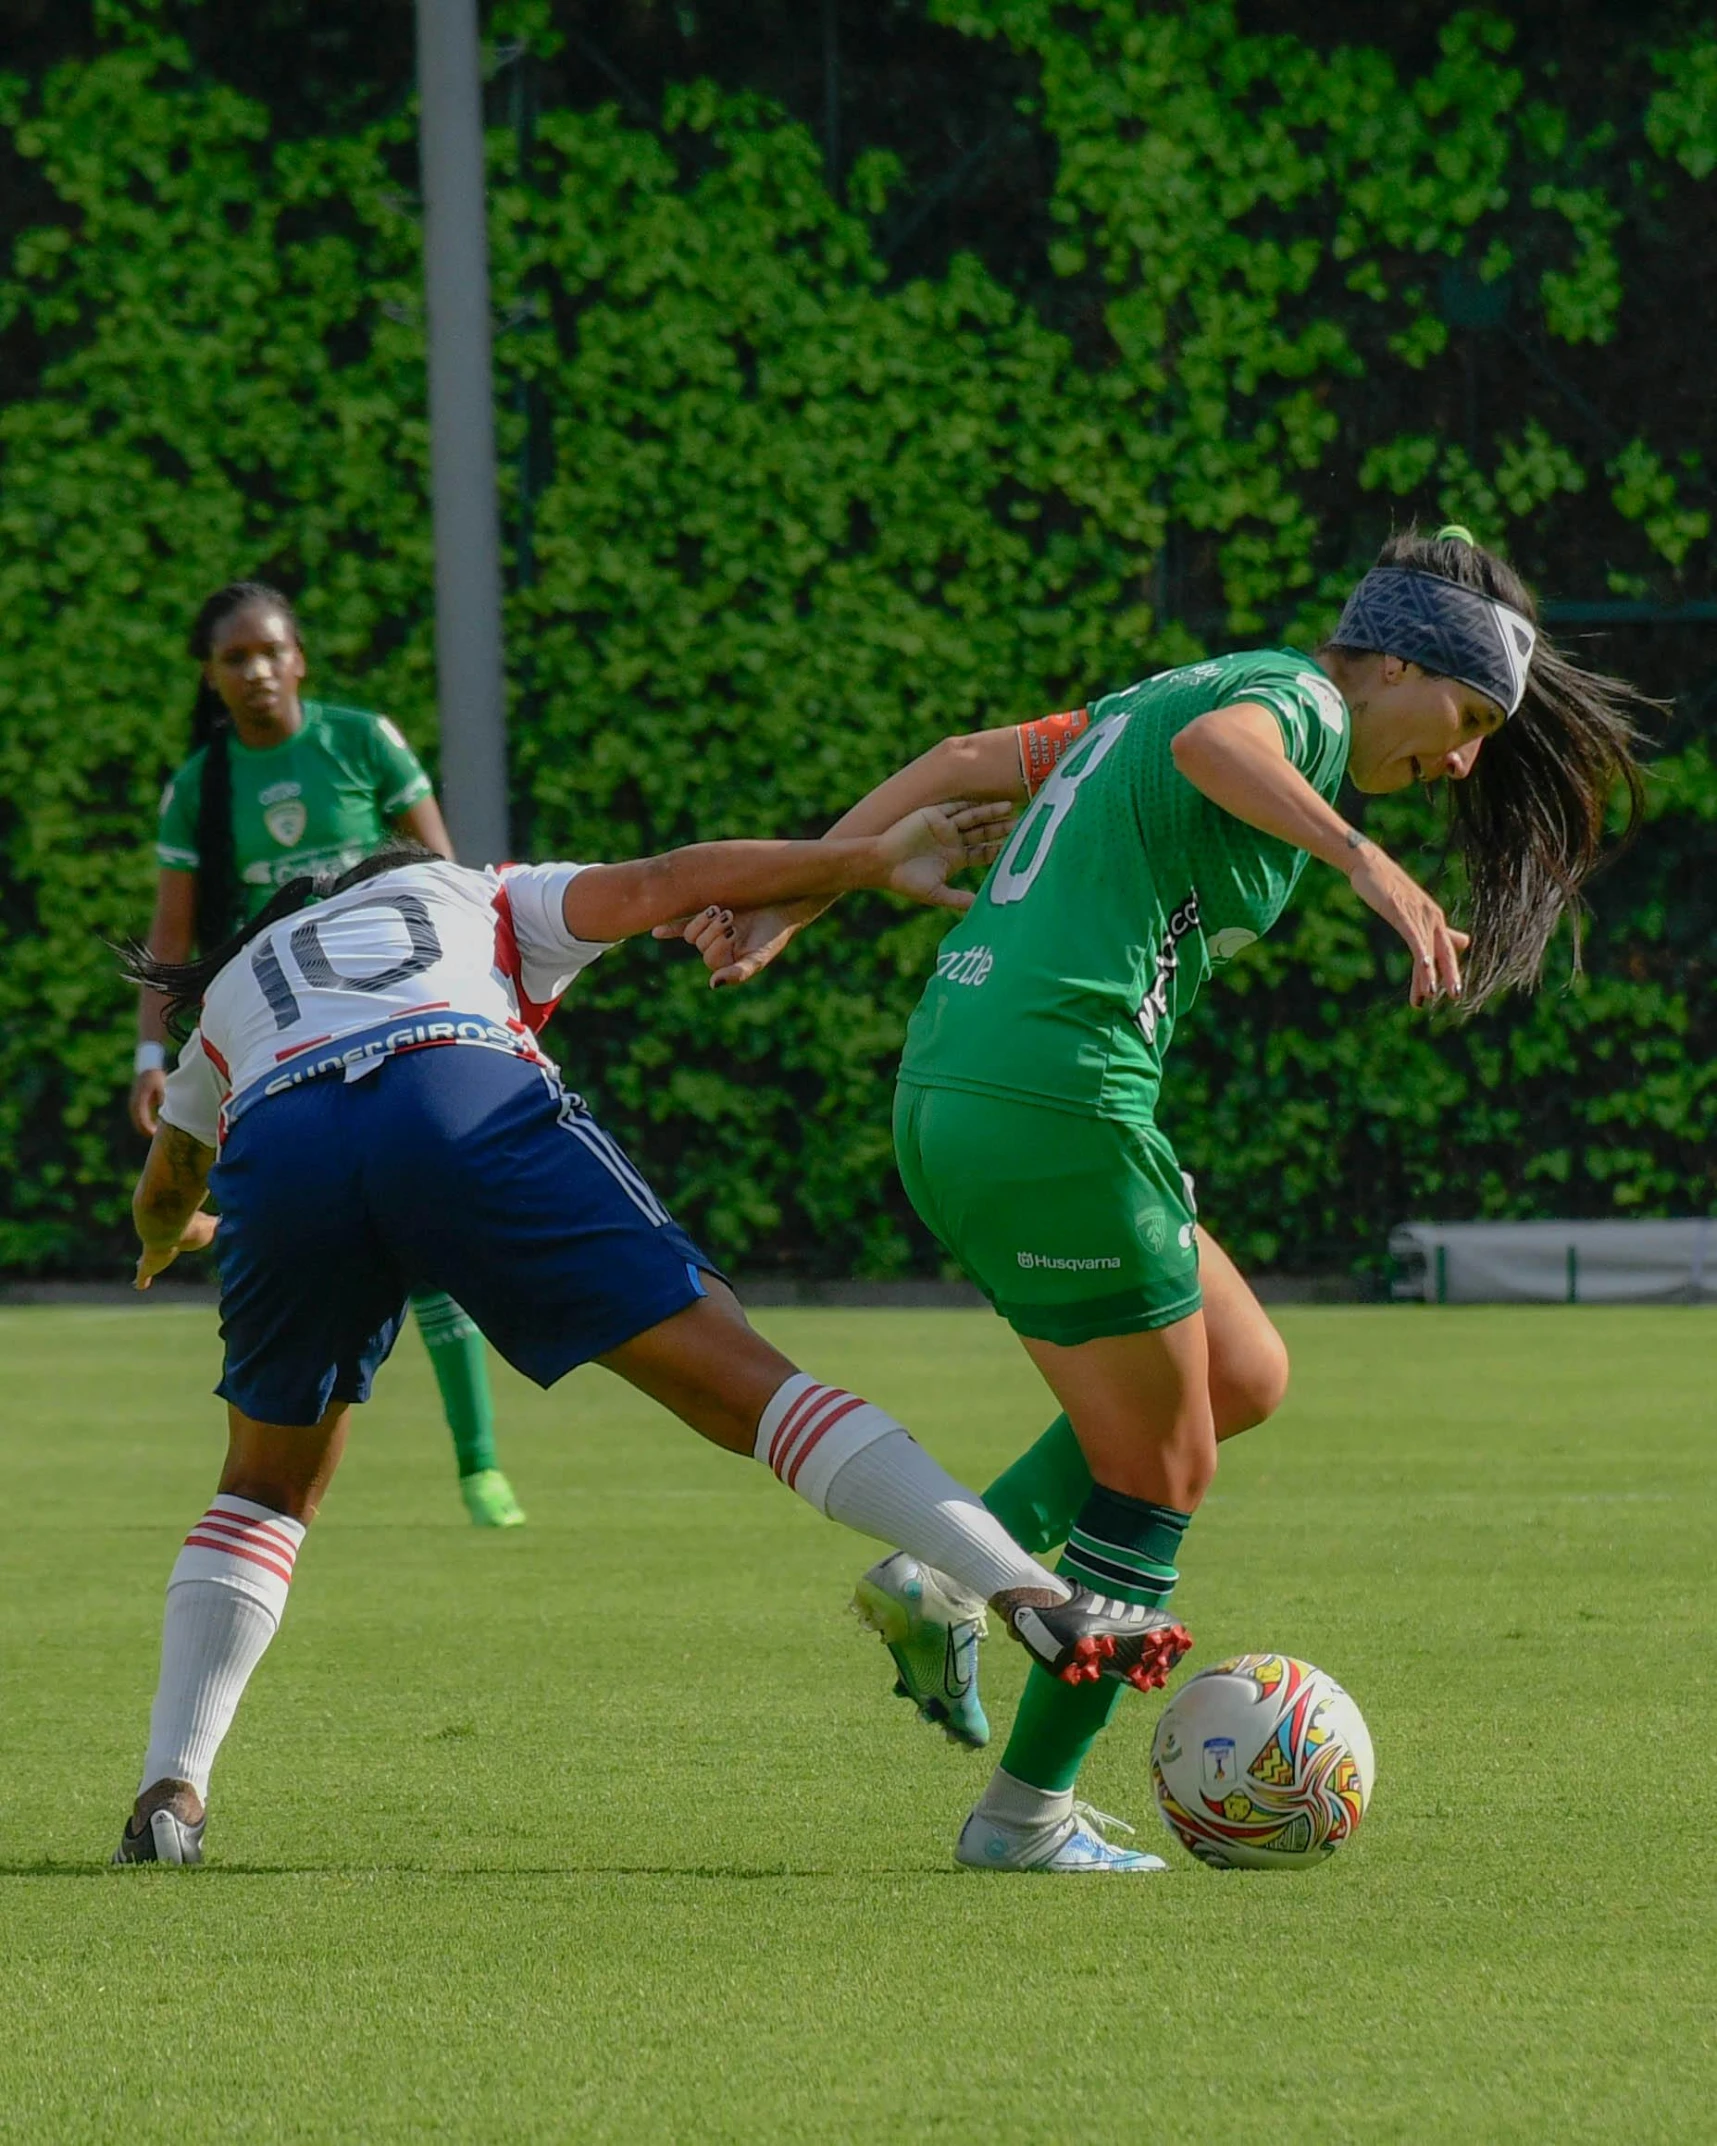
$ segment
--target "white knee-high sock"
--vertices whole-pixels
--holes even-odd
[[[973,1492],[954,1479],[885,1410],[799,1372],[782,1384],[763,1412],[754,1447],[755,1457],[827,1517],[893,1544],[941,1570],[982,1601],[1011,1588],[1043,1589],[1054,1599],[1066,1598],[1068,1585],[1022,1550]]]
[[[166,1778],[187,1781],[205,1798],[212,1765],[251,1674],[278,1628],[305,1526],[255,1502],[221,1494],[189,1534],[168,1583],[160,1678],[151,1714],[151,1732],[139,1792]]]

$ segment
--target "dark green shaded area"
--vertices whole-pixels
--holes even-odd
[[[1308,37],[1273,6],[1024,0],[834,11],[833,103],[820,11],[509,5],[492,10],[492,226],[507,516],[517,845],[529,853],[608,857],[728,832],[808,833],[938,734],[1064,707],[1206,649],[1316,635],[1392,520],[1463,520],[1568,612],[1585,653],[1670,697],[1645,840],[1596,889],[1587,983],[1444,1033],[1408,1017],[1403,953],[1320,871],[1270,942],[1236,965],[1179,1039],[1165,1118],[1217,1231],[1254,1265],[1375,1265],[1388,1226],[1408,1215],[1625,1214],[1708,1210],[1717,1148],[1717,790],[1712,738],[1708,189],[1717,161],[1717,42],[1684,8],[1582,12],[1592,34],[1552,36],[1550,12],[1332,11]],[[300,594],[318,689],[390,710],[422,749],[434,743],[429,533],[409,10],[266,6],[239,37],[227,9],[114,5],[23,17],[22,71],[0,80],[0,152],[11,223],[0,300],[0,1265],[65,1272],[122,1256],[129,1008],[101,946],[147,917],[153,797],[183,746],[192,685],[179,642],[197,600],[234,573],[264,572]],[[934,1271],[888,1161],[887,1082],[939,922],[854,901],[749,991],[712,1001],[687,958],[646,946],[596,970],[558,1028],[568,1069],[718,1256],[757,1270]],[[1412,797],[1372,808],[1370,830],[1427,870],[1439,847],[1434,808]]]

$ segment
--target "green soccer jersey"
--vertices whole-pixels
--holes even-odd
[[[244,918],[256,914],[279,885],[304,873],[343,870],[373,852],[384,841],[392,820],[432,792],[430,780],[402,734],[388,718],[363,710],[305,700],[302,728],[278,746],[256,751],[229,737],[236,869]],[[161,800],[156,859],[164,868],[192,872],[200,868],[196,823],[206,749],[196,753],[174,774]]]
[[[1279,916],[1305,862],[1305,854],[1222,811],[1176,770],[1170,749],[1176,733],[1202,713],[1240,702],[1261,704],[1276,716],[1289,760],[1326,799],[1334,800],[1349,749],[1349,712],[1335,685],[1310,659],[1288,651],[1262,651],[1202,662],[1151,678],[1094,704],[1090,728],[1037,793],[971,909],[945,940],[909,1030],[900,1076],[905,1084],[1024,1098],[1069,1112],[1138,1122],[1152,1119],[1172,1030],[1212,968],[1263,934]]]

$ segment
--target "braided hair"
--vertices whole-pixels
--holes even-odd
[[[196,830],[198,858],[197,941],[202,949],[217,945],[229,935],[238,919],[240,900],[234,831],[230,747],[234,726],[219,694],[206,678],[200,679],[191,719],[190,752],[204,751]],[[234,581],[215,591],[199,609],[188,635],[187,652],[202,665],[210,661],[216,632],[224,621],[249,604],[265,604],[282,615],[295,643],[302,646],[297,619],[291,604],[275,587],[256,581]]]
[[[168,1031],[183,1043],[194,1025],[205,995],[217,976],[263,931],[312,903],[325,900],[379,876],[411,866],[449,863],[438,853],[409,838],[395,837],[342,873],[303,874],[282,885],[255,916],[200,952],[198,960],[181,963],[164,962],[139,940],[111,946],[127,979],[165,998]]]

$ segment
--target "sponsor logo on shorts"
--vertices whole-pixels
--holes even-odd
[[[474,1046],[499,1051],[537,1066],[548,1077],[555,1075],[552,1062],[543,1057],[528,1034],[484,1017],[455,1015],[443,1020],[402,1019],[398,1024],[384,1024],[329,1042],[326,1048],[307,1046],[275,1073],[252,1082],[225,1105],[226,1122],[231,1125],[257,1102],[287,1092],[308,1082],[339,1074],[352,1081],[396,1053],[429,1047]]]
[[[1153,982],[1142,1003],[1136,1018],[1147,1043],[1153,1042],[1160,1022],[1167,1012],[1170,986],[1179,965],[1178,947],[1180,940],[1200,927],[1198,897],[1194,891],[1173,911],[1158,950]]]
[[[980,945],[938,954],[936,966],[936,979],[974,987],[980,986],[986,981],[994,966],[993,952],[989,947]]]
[[[1018,1264],[1022,1269],[1070,1272],[1103,1271],[1120,1270],[1123,1261],[1117,1256],[1068,1257],[1023,1251],[1017,1253]]]
[[[353,1069],[405,1050],[444,1044],[478,1044],[528,1058],[536,1055],[529,1046],[503,1025],[471,1016],[442,1021],[412,1021],[387,1030],[367,1032],[361,1039],[322,1053],[308,1052],[292,1066],[260,1084],[260,1094],[269,1097],[338,1071],[350,1075]]]

